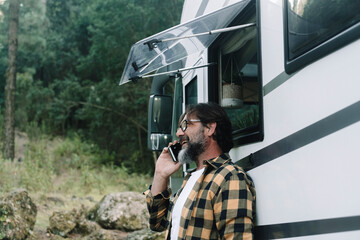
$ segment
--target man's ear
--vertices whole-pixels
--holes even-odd
[[[208,131],[205,133],[209,136],[217,135],[216,134],[216,129],[217,123],[215,122],[211,122],[213,123],[208,123],[207,125]]]

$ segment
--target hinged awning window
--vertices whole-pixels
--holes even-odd
[[[120,81],[120,85],[153,72],[162,67],[169,65],[182,59],[188,56],[202,51],[210,46],[220,32],[231,31],[237,29],[256,25],[254,23],[232,27],[225,29],[244,8],[251,0],[244,0],[208,14],[197,18],[188,22],[178,25],[159,33],[144,39],[136,43],[131,47],[129,55]]]

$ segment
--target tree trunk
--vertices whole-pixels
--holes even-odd
[[[14,159],[15,155],[15,124],[14,120],[15,106],[15,88],[16,76],[17,54],[17,47],[18,43],[17,38],[18,33],[19,13],[19,0],[11,0],[9,8],[9,23],[8,42],[9,46],[8,53],[9,63],[6,72],[5,99],[5,105],[4,128],[4,141],[3,145],[4,157],[6,159]]]
[[[143,149],[141,135],[141,130],[138,126],[137,128],[138,135],[139,147],[140,153],[141,163],[144,164],[145,162],[144,160]]]

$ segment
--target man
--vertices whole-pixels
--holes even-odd
[[[176,134],[182,146],[179,156],[179,162],[174,162],[171,158],[168,148],[164,148],[157,161],[152,185],[149,190],[145,192],[150,216],[150,229],[157,231],[167,230],[167,239],[252,239],[255,213],[255,189],[252,181],[241,168],[233,164],[227,153],[233,147],[231,123],[224,110],[218,105],[214,103],[202,103],[194,105],[190,105],[180,119],[179,129]],[[197,168],[186,176],[181,188],[172,200],[170,200],[171,191],[168,187],[169,177],[179,169],[183,164],[195,161]]]

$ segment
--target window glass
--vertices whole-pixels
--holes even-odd
[[[178,126],[178,121],[182,113],[183,95],[183,89],[182,78],[176,78],[175,81],[174,108],[173,112],[173,116],[172,135],[175,140],[176,138],[176,133]]]
[[[228,36],[220,45],[218,54],[219,78],[219,102],[226,110],[232,123],[233,129],[233,133],[236,135],[247,133],[255,132],[259,130],[259,98],[260,80],[258,74],[258,68],[257,31],[255,27],[250,28],[235,32]]]
[[[288,47],[288,60],[291,60],[305,53],[311,49],[336,35],[360,21],[360,0],[291,0],[287,0],[287,15],[288,23],[287,27]]]
[[[218,102],[226,111],[231,121],[233,129],[233,138],[235,146],[246,144],[263,140],[263,129],[262,92],[260,40],[260,35],[257,30],[262,27],[258,23],[254,26],[221,34],[208,50],[209,62],[216,62],[218,67],[209,68],[209,100]],[[241,12],[238,15],[230,26],[232,26],[258,22],[257,8],[258,1],[251,1],[247,7]]]
[[[195,76],[185,87],[185,105],[193,104],[197,104],[198,103],[198,99],[197,76]],[[186,170],[196,168],[196,163],[194,162],[191,163],[186,165],[184,169]]]
[[[185,105],[194,104],[198,103],[197,84],[197,77],[194,77],[185,87]]]
[[[183,88],[182,79],[181,77],[179,78],[175,78],[175,82],[174,101],[173,117],[172,134],[173,140],[177,139],[176,134],[176,132],[178,128],[178,121],[182,113],[183,95]],[[180,168],[178,171],[173,174],[172,175],[170,179],[170,183],[172,190],[172,191],[176,192],[181,187],[183,180],[184,175],[183,174],[183,168]]]
[[[177,139],[176,134],[178,127],[178,121],[182,113],[183,95],[183,88],[182,79],[183,78],[179,77],[175,79],[174,102],[173,117],[172,134],[173,140]],[[172,189],[172,191],[176,192],[181,187],[183,180],[184,175],[183,172],[183,168],[181,168],[173,174],[172,175],[170,179],[170,185]]]

